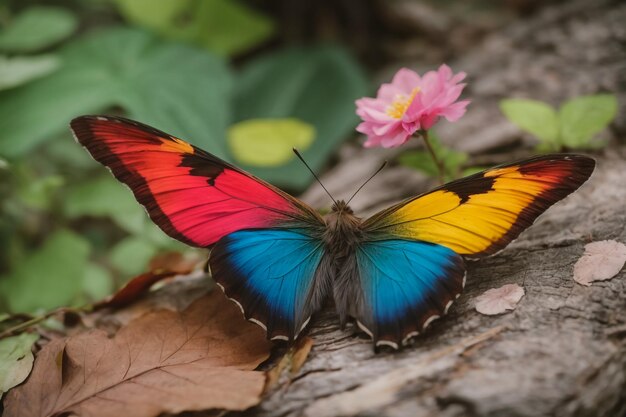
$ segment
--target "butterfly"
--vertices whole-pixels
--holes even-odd
[[[76,138],[96,160],[108,167],[117,179],[128,186],[154,222],[168,235],[191,246],[211,249],[208,264],[213,278],[228,297],[240,307],[245,317],[265,329],[268,339],[294,341],[328,299],[333,299],[342,327],[351,319],[371,337],[376,347],[386,345],[396,349],[426,329],[431,322],[445,314],[464,288],[466,275],[465,258],[479,259],[496,253],[513,240],[550,206],[573,192],[589,178],[595,166],[593,158],[572,154],[544,155],[496,167],[446,184],[426,193],[407,199],[364,220],[356,216],[344,201],[335,202],[330,213],[323,217],[308,205],[258,178],[180,139],[141,123],[120,117],[82,116],[71,121],[71,128]]]

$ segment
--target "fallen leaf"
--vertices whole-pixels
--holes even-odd
[[[138,299],[151,288],[154,284],[168,278],[191,273],[200,260],[196,257],[186,257],[179,252],[172,251],[156,255],[150,260],[149,271],[135,277],[130,280],[114,294],[100,302],[95,304],[94,308],[98,309],[106,307],[118,308],[130,304]]]
[[[311,350],[314,343],[313,339],[309,337],[305,337],[298,340],[292,351],[292,356],[291,361],[290,372],[293,376],[298,373],[305,362]]]
[[[175,272],[162,272],[158,273],[148,272],[139,275],[133,278],[129,281],[113,295],[94,305],[96,309],[107,307],[117,308],[125,306],[135,301],[152,287],[156,283],[167,278],[171,278],[179,273]]]
[[[284,370],[288,367],[290,358],[288,354],[282,355],[282,357],[274,367],[266,372],[266,382],[264,392],[267,393],[273,390],[273,389],[278,383],[282,375]]]
[[[110,339],[103,330],[96,330],[48,343],[37,356],[32,374],[26,383],[10,392],[6,397],[4,416],[44,416],[73,414],[94,417],[118,417],[122,415],[144,417],[217,408],[231,410],[244,410],[258,403],[264,386],[265,374],[253,370],[269,356],[270,344],[259,327],[244,320],[239,310],[218,291],[213,291],[208,296],[198,299],[182,312],[163,310],[152,312],[132,321]]]
[[[313,339],[309,337],[304,337],[297,340],[281,358],[274,367],[266,372],[266,378],[265,392],[269,392],[281,381],[281,377],[285,377],[284,372],[288,367],[290,373],[287,377],[286,386],[290,385],[290,379],[296,375],[304,364],[311,350],[314,343]]]
[[[590,286],[591,282],[611,279],[620,271],[626,262],[626,245],[614,240],[606,240],[589,243],[585,247],[585,251],[574,267],[574,280],[581,285]]]
[[[195,268],[197,264],[203,260],[206,262],[206,255],[201,257],[199,253],[192,253],[186,256],[180,252],[176,251],[160,252],[149,261],[149,270],[155,272],[168,271],[175,272],[179,274],[188,274]]]
[[[40,335],[24,333],[17,336],[5,338],[0,341],[0,397],[10,389],[23,382],[28,376],[32,368],[33,362],[32,346],[38,339]]]
[[[524,295],[525,293],[523,288],[516,284],[507,284],[498,288],[488,290],[476,298],[475,308],[480,313],[486,315],[495,315],[504,313],[509,310],[514,310],[517,304]]]

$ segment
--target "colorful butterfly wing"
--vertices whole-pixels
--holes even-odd
[[[401,203],[379,213],[364,222],[363,228],[370,233],[388,238],[402,238],[436,243],[445,246],[462,255],[472,258],[483,257],[494,253],[503,248],[533,223],[536,218],[548,208],[574,191],[588,179],[594,169],[595,161],[591,158],[579,155],[557,154],[541,156],[493,168],[447,184],[433,191]]]
[[[322,240],[311,236],[307,231],[292,229],[260,229],[238,231],[224,237],[213,247],[209,261],[212,276],[222,288],[227,296],[237,302],[247,319],[265,327],[269,339],[294,340],[309,321],[310,317],[320,306],[327,293],[327,269],[319,266],[323,262],[324,252]]]
[[[422,330],[434,319],[443,314],[463,289],[465,269],[461,255],[477,258],[495,253],[513,240],[550,206],[570,194],[589,178],[595,166],[594,159],[577,155],[546,155],[494,168],[447,184],[433,191],[403,202],[377,214],[363,223],[364,241],[358,245],[354,259],[356,265],[346,267],[347,275],[356,274],[360,288],[340,287],[338,305],[358,320],[359,325],[372,336],[377,345],[386,344],[395,347]],[[351,308],[350,298],[358,300]]]
[[[154,222],[171,237],[193,246],[208,247],[224,236],[238,230],[254,228],[287,227],[295,224],[322,227],[324,222],[315,211],[287,194],[206,152],[170,135],[143,124],[119,117],[84,116],[72,120],[71,126],[76,138],[90,153],[98,161],[109,168],[117,179],[129,186],[138,201],[143,205]]]
[[[462,291],[465,279],[465,267],[462,257],[446,247],[430,243],[396,239],[361,242],[356,249],[355,268],[349,268],[357,271],[358,279],[351,281],[355,284],[345,286],[341,295],[335,294],[339,310],[347,309],[348,314],[356,318],[359,326],[372,337],[376,346],[387,345],[397,348],[403,343],[423,330],[435,319],[446,313],[449,307]]]

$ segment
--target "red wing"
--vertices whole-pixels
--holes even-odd
[[[208,247],[224,236],[238,230],[254,228],[292,227],[296,224],[315,227],[323,225],[323,221],[317,213],[303,203],[276,188],[204,151],[168,134],[143,124],[119,117],[83,116],[72,120],[71,127],[78,142],[82,144],[96,160],[109,168],[117,179],[129,186],[138,201],[143,205],[154,222],[171,237],[193,246]]]

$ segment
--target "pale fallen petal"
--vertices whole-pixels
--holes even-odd
[[[581,285],[590,286],[591,282],[611,279],[618,274],[626,262],[626,245],[614,240],[607,240],[589,243],[585,247],[585,252],[577,262],[574,267],[574,280]]]
[[[480,313],[486,315],[495,315],[504,313],[510,310],[514,310],[517,304],[524,295],[525,293],[523,288],[516,284],[507,284],[498,288],[488,290],[476,298],[475,308]]]

